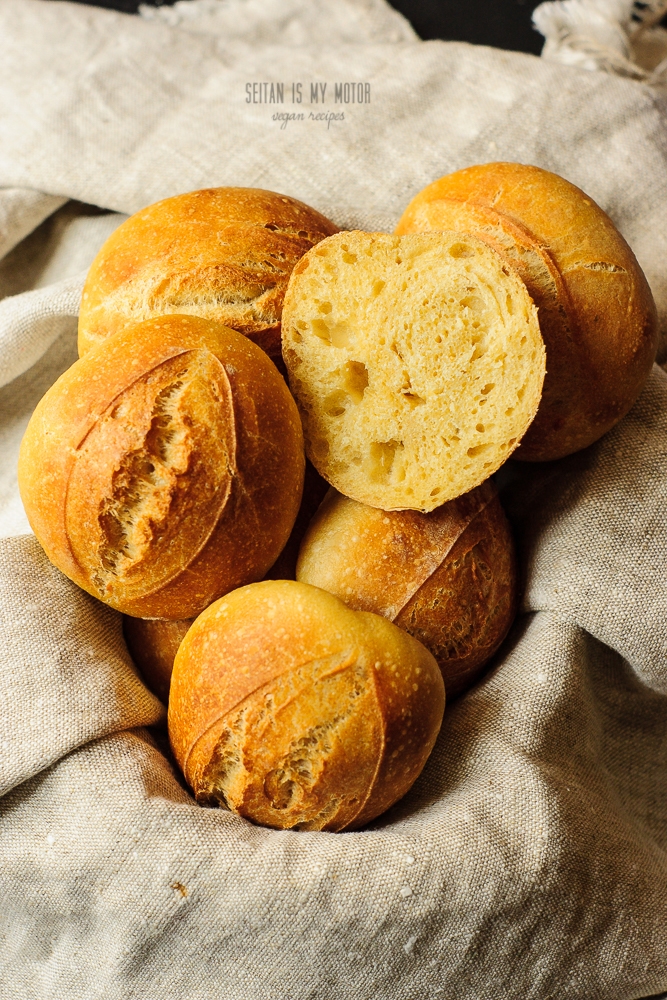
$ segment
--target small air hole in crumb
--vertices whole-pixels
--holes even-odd
[[[331,330],[323,320],[316,318],[311,321],[311,325],[312,331],[316,336],[327,344],[331,344]]]
[[[486,395],[495,387],[495,383],[489,383],[485,385],[481,391],[482,395]]]
[[[470,457],[476,457],[489,447],[489,443],[484,443],[477,446],[472,447],[467,450],[467,455]]]
[[[356,254],[346,251],[342,255],[344,263],[352,264],[356,263],[358,258]]]
[[[402,442],[394,440],[383,442],[371,442],[369,450],[369,456],[367,467],[369,478],[374,482],[387,482],[391,473],[397,451],[402,451],[404,447]]]
[[[327,396],[324,401],[324,410],[327,415],[333,417],[341,416],[345,413],[347,405],[351,402],[348,393],[340,389],[334,391]]]
[[[320,303],[318,307],[318,311],[324,314],[329,314],[332,310],[332,306],[330,302],[326,301]]]
[[[484,432],[485,428],[483,424],[479,423],[476,426],[476,431],[481,433]]]
[[[468,258],[475,255],[475,250],[467,244],[461,242],[453,243],[449,250],[450,257],[459,258]]]
[[[382,280],[378,280],[373,283],[372,292],[373,296],[377,296],[381,293],[384,288],[386,283]]]
[[[369,383],[369,372],[365,365],[361,362],[351,360],[344,365],[341,372],[344,387],[354,403],[359,403],[363,398],[366,389]]]
[[[505,414],[506,416],[510,416],[514,411],[514,407],[510,407],[505,410]]]
[[[409,404],[413,407],[424,404],[425,403],[425,399],[417,394],[409,392],[403,392],[403,396]]]
[[[438,488],[434,488],[430,493],[430,497],[434,497],[438,496],[442,489]]]

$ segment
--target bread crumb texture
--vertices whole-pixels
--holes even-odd
[[[325,239],[299,262],[290,280],[283,313],[283,351],[291,386],[301,413],[308,456],[321,474],[343,494],[378,508],[428,511],[480,484],[491,475],[517,446],[537,411],[545,372],[545,354],[535,307],[522,281],[508,262],[481,240],[455,233],[434,233],[401,237],[346,231]]]

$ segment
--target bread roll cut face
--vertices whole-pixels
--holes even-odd
[[[290,280],[283,313],[283,354],[303,423],[308,456],[321,474],[342,494],[379,508],[429,511],[480,484],[496,470],[518,445],[538,409],[545,370],[545,353],[533,302],[516,272],[498,253],[476,238],[453,233],[433,233],[401,237],[346,231],[325,239],[298,263]]]

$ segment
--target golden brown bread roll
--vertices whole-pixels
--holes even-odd
[[[319,507],[329,487],[325,480],[320,476],[310,462],[306,461],[303,492],[301,504],[290,537],[275,563],[267,573],[265,579],[287,579],[294,580],[296,576],[296,565],[302,540],[312,519]]]
[[[194,616],[231,588],[261,578],[274,562],[289,536],[300,503],[304,463],[302,433],[297,410],[284,380],[266,354],[238,332],[193,316],[164,316],[123,330],[87,353],[56,381],[37,406],[22,442],[19,460],[19,487],[28,518],[49,559],[79,586],[119,610],[136,617],[182,619]]]
[[[492,163],[470,167],[442,178],[421,191],[407,207],[396,229],[397,234],[444,230],[473,233],[506,256],[521,275],[536,305],[547,354],[547,370],[541,406],[515,457],[526,460],[552,460],[586,447],[608,430],[632,407],[654,362],[658,339],[657,313],[648,283],[631,249],[606,214],[585,193],[561,177],[540,168],[513,163]]]
[[[332,831],[357,828],[373,819],[403,795],[417,778],[435,742],[444,710],[444,685],[435,660],[421,644],[378,615],[352,611],[336,598],[319,589],[291,581],[263,581],[232,592],[207,609],[190,628],[177,653],[172,679],[168,718],[170,740],[176,758],[199,802],[224,805],[257,823],[277,828]]]
[[[166,705],[168,701],[171,676],[175,657],[182,640],[194,619],[187,619],[180,621],[167,621],[123,616],[123,634],[131,656],[142,675],[147,687]]]
[[[306,254],[292,272],[283,310],[283,356],[302,419],[308,456],[323,477],[343,494],[378,508],[428,511],[482,483],[516,448],[537,410],[544,376],[544,349],[534,306],[521,279],[500,255],[478,239],[453,233],[434,233],[400,237],[349,231],[329,237]]]
[[[123,223],[107,240],[93,262],[84,287],[79,320],[79,355],[126,326],[162,314],[193,314],[237,329],[272,355],[280,353],[280,323],[283,298],[291,269],[304,253],[324,237],[338,231],[335,225],[315,210],[290,197],[261,189],[225,187],[200,190],[168,198],[145,208]]]
[[[363,505],[331,491],[315,516],[303,541],[297,566],[297,579],[329,591],[352,608],[382,614],[422,642],[435,657],[441,669],[448,697],[456,696],[471,685],[507,634],[516,611],[516,563],[510,529],[492,483],[487,483],[428,514],[412,511],[386,512]]]

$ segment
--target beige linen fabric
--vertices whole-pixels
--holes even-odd
[[[634,1000],[667,991],[667,520],[667,376],[657,367],[632,413],[599,443],[574,457],[542,466],[513,465],[501,474],[502,494],[517,532],[525,581],[523,609],[490,674],[448,710],[435,751],[412,793],[368,830],[352,834],[284,833],[257,828],[228,812],[197,807],[172,767],[164,740],[164,711],[138,680],[121,640],[119,618],[63,579],[26,532],[13,467],[20,434],[38,397],[75,356],[74,329],[82,273],[105,236],[129,213],[160,197],[205,185],[236,184],[274,188],[308,201],[342,225],[390,231],[411,195],[439,175],[473,162],[515,158],[556,170],[582,186],[612,214],[646,268],[663,316],[667,315],[667,185],[664,100],[642,84],[540,62],[532,57],[457,44],[418,43],[390,12],[382,44],[335,37],[336,12],[330,13],[328,46],[313,42],[313,23],[290,1],[286,18],[270,3],[252,47],[224,33],[225,10],[199,0],[201,16],[178,11],[144,20],[68,3],[0,0],[0,243],[0,369],[8,382],[0,391],[0,790],[0,998],[299,1000],[453,998],[464,1000]],[[273,122],[274,106],[245,104],[245,83],[256,80],[317,81],[361,80],[371,83],[371,104],[345,107],[345,121]],[[381,3],[359,3],[358,24],[380,24]],[[273,29],[280,45],[260,42]]]

